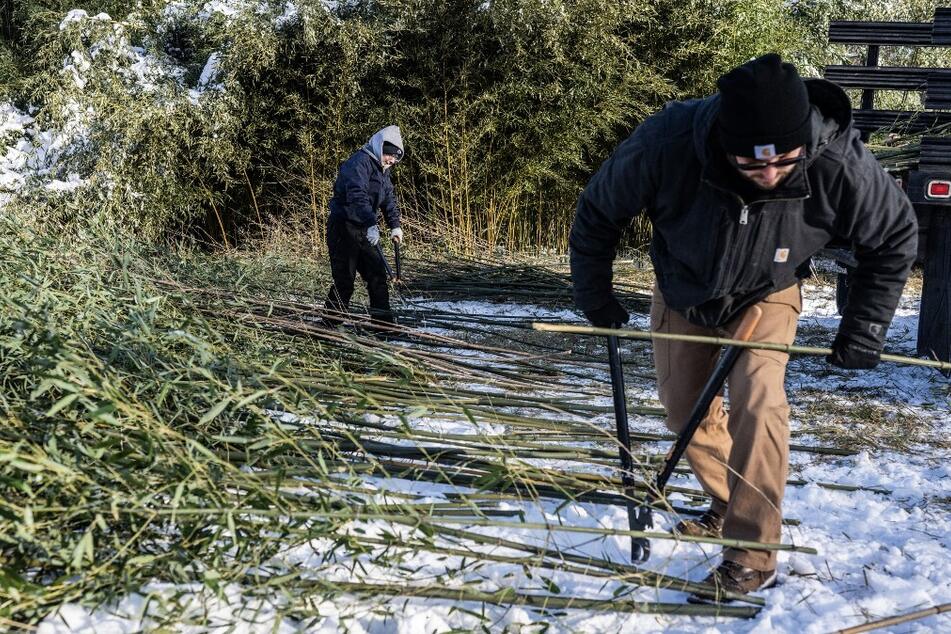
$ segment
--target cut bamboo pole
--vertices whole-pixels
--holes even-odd
[[[456,602],[467,601],[500,605],[522,605],[545,610],[579,609],[599,611],[696,616],[710,616],[752,618],[759,612],[759,607],[650,602],[643,602],[620,599],[603,600],[577,597],[521,593],[511,588],[489,591],[484,591],[466,587],[448,588],[444,586],[419,586],[399,584],[346,582],[324,582],[315,580],[308,583],[326,594],[343,592],[375,596],[383,595],[410,598],[444,599]]]
[[[754,349],[778,351],[793,355],[824,356],[833,354],[830,348],[807,347],[767,342],[747,342],[725,338],[690,335],[683,335],[627,329],[615,329],[569,324],[557,324],[534,322],[531,326],[538,331],[597,336],[613,336],[641,340],[660,339],[710,344],[720,346],[734,346]],[[898,364],[923,366],[951,372],[951,363],[882,353],[880,360]]]
[[[902,624],[951,611],[951,603],[946,603],[934,607],[916,611],[883,619],[844,629],[838,630],[835,634],[858,634],[894,625]]]

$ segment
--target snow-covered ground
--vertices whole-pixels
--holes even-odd
[[[785,528],[783,542],[816,548],[819,554],[779,553],[780,585],[761,594],[767,605],[751,620],[637,614],[573,608],[548,611],[436,599],[312,595],[311,602],[325,618],[304,624],[287,615],[289,607],[280,597],[251,596],[241,587],[172,586],[156,582],[97,610],[74,604],[64,605],[41,624],[38,632],[124,633],[156,628],[159,618],[174,616],[173,631],[283,632],[436,632],[481,629],[518,632],[718,632],[825,632],[900,613],[951,602],[951,447],[951,404],[947,378],[925,368],[884,364],[870,373],[830,370],[820,358],[795,358],[786,379],[793,411],[794,443],[823,445],[830,433],[855,434],[864,452],[845,457],[793,452],[791,476],[806,483],[787,487],[785,515],[800,522]],[[513,588],[520,592],[615,600],[684,602],[683,592],[626,586],[614,578],[539,567],[538,557],[513,548],[467,544],[463,547],[517,560],[473,563],[471,558],[408,547],[403,569],[377,567],[372,551],[355,559],[347,554],[331,555],[329,543],[318,541],[288,548],[276,563],[323,580],[407,583],[440,587]],[[58,129],[41,128],[35,112],[0,103],[0,202],[30,186],[65,193],[87,184],[63,159],[82,149],[89,108],[70,102]],[[626,564],[629,540],[619,535],[571,532],[567,528],[622,530],[628,526],[625,508],[589,503],[502,501],[495,508],[524,513],[504,527],[450,526],[490,536]],[[64,60],[63,71],[81,88],[94,62],[102,63],[108,50],[123,60],[123,77],[137,90],[149,94],[164,82],[173,84],[193,107],[219,91],[219,52],[210,55],[194,85],[184,85],[185,71],[165,65],[128,41],[116,21],[116,37],[74,52]],[[717,562],[717,547],[656,539],[648,568],[700,581]],[[831,289],[809,286],[799,328],[812,345],[827,345],[837,324]],[[579,319],[572,311],[470,301],[424,303],[456,315],[491,315],[512,319]],[[190,13],[185,2],[168,3],[167,22],[227,17],[268,5],[250,0],[215,0]],[[418,496],[415,502],[446,502],[459,488],[409,480],[366,478],[379,492],[401,492]],[[918,297],[907,294],[889,334],[889,352],[914,354]],[[475,426],[464,418],[412,417],[415,429],[443,433],[474,434]],[[876,442],[876,421],[860,417],[885,410],[889,426],[908,425],[908,445],[899,451],[893,442]],[[945,614],[886,629],[893,632],[951,632],[951,615]],[[570,384],[575,390],[598,384],[591,403],[608,406],[606,368],[585,368],[591,378]],[[63,20],[63,28],[105,28],[114,22],[108,15],[74,11]],[[410,542],[416,535],[407,528],[377,523],[350,526],[372,537],[395,532]],[[300,12],[293,2],[270,3],[277,29],[296,22]],[[657,401],[652,383],[629,378],[630,398]],[[657,417],[631,416],[634,431],[663,431]],[[580,470],[578,463],[545,459],[539,466]],[[614,426],[608,412],[585,422],[606,430]],[[888,492],[834,490],[818,483],[837,483]],[[668,530],[675,518],[655,513],[656,529]],[[480,433],[504,433],[504,427],[481,424]],[[693,478],[678,475],[676,485],[697,487]],[[442,336],[456,333],[444,325],[427,329]],[[549,530],[525,528],[520,522],[551,525]],[[646,316],[636,316],[631,327],[646,328]],[[651,442],[647,448],[659,454],[667,445]],[[467,387],[480,388],[475,378]],[[439,538],[444,548],[453,541]]]
[[[909,426],[910,445],[900,451],[859,442],[868,449],[846,457],[793,451],[791,477],[806,483],[787,487],[784,515],[800,522],[784,528],[783,542],[815,548],[819,554],[779,553],[779,586],[760,594],[767,603],[754,619],[744,619],[621,613],[607,609],[559,609],[545,612],[522,606],[498,606],[429,598],[313,594],[312,603],[325,618],[305,625],[286,617],[280,598],[247,597],[235,586],[216,594],[198,586],[185,588],[156,584],[95,611],[68,604],[41,624],[39,632],[132,632],[155,623],[144,615],[156,613],[159,598],[179,604],[180,631],[205,631],[216,625],[238,632],[435,632],[482,629],[518,632],[827,632],[898,614],[951,602],[951,456],[945,439],[951,430],[949,387],[946,377],[926,368],[885,364],[870,372],[832,371],[821,358],[793,358],[786,383],[793,411],[791,425],[796,444],[824,445],[812,435],[839,425],[839,433],[876,434],[869,422],[845,416],[835,420],[836,412],[892,410]],[[629,600],[683,603],[686,595],[677,591],[624,585],[613,577],[536,567],[539,558],[517,549],[467,543],[464,547],[517,560],[471,563],[473,559],[409,546],[419,536],[407,527],[376,522],[350,526],[370,537],[396,533],[407,541],[406,558],[401,568],[376,566],[372,552],[356,557],[327,555],[333,544],[320,540],[290,548],[275,563],[291,570],[307,570],[314,579],[339,582],[365,581],[455,588],[463,585],[487,591],[510,587],[524,593],[562,595],[614,601]],[[494,508],[523,512],[523,518],[509,517],[505,526],[479,527],[449,521],[452,528],[622,563],[628,562],[628,537],[572,532],[572,528],[623,530],[628,526],[624,507],[587,503],[502,501]],[[700,581],[717,562],[718,547],[655,539],[648,569]],[[828,345],[837,323],[831,289],[807,285],[799,332],[812,345]],[[518,318],[577,319],[569,311],[476,302],[428,303],[456,315],[475,314]],[[906,294],[889,335],[888,352],[914,354],[918,297]],[[414,502],[447,502],[446,494],[466,489],[401,479],[366,478],[382,494],[402,492],[419,496]],[[892,632],[951,632],[951,615],[944,614],[885,629]],[[412,418],[415,428],[448,433],[474,433],[466,419]],[[652,383],[629,379],[629,398],[656,399]],[[662,431],[657,417],[632,416],[634,431]],[[668,530],[676,518],[655,513],[656,530]],[[589,422],[609,430],[614,423],[608,411]],[[578,470],[578,464],[546,459],[538,465]],[[822,487],[819,482],[858,486],[864,490],[846,491]],[[817,398],[833,406],[829,415],[811,409]],[[606,370],[592,369],[593,382],[607,382]],[[692,477],[679,476],[674,484],[697,487]],[[611,404],[603,388],[590,402]],[[436,539],[442,546],[464,548],[445,536]],[[520,523],[550,525],[549,530],[521,527]],[[645,327],[645,318],[637,315],[631,327]],[[666,444],[653,442],[648,448],[660,453]],[[186,625],[187,619],[200,619],[201,625]]]

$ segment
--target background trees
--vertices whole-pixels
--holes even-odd
[[[719,74],[754,55],[774,50],[799,63],[805,74],[817,74],[825,63],[854,53],[824,43],[829,18],[929,19],[935,3],[916,0],[892,6],[853,0],[810,0],[789,4],[763,0],[348,0],[332,4],[317,0],[213,3],[111,0],[92,2],[32,0],[1,4],[0,88],[32,121],[32,144],[42,131],[60,140],[55,157],[47,156],[48,180],[16,188],[17,201],[59,221],[93,218],[131,227],[153,238],[189,232],[230,244],[283,227],[319,246],[331,185],[338,165],[379,127],[395,122],[402,127],[409,154],[395,174],[409,222],[434,239],[464,250],[502,245],[515,248],[564,248],[576,197],[593,170],[638,122],[668,99],[709,95]],[[50,178],[73,183],[69,188],[50,187]]]

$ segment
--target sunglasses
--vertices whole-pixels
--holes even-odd
[[[772,162],[746,163],[742,164],[737,162],[735,157],[731,155],[730,159],[733,166],[742,171],[755,171],[770,167],[780,168],[795,165],[798,163],[805,161],[805,156],[801,155],[796,157]]]

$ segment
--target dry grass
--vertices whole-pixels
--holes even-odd
[[[911,452],[920,451],[921,444],[934,444],[935,439],[931,425],[900,405],[883,403],[865,398],[868,389],[855,389],[852,399],[841,389],[833,392],[824,389],[808,388],[795,392],[794,418],[799,421],[798,435],[810,435],[820,443],[842,449]]]

